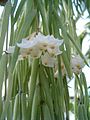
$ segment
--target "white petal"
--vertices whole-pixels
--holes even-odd
[[[55,54],[56,56],[62,54],[62,50],[61,52],[59,48],[56,48],[55,50]]]
[[[80,74],[81,73],[81,69],[79,69],[76,67],[75,66],[72,70],[72,72],[76,74]]]
[[[84,66],[84,62],[82,58],[80,56],[76,55],[77,56],[73,56],[71,60],[72,72],[76,74],[78,74],[82,71],[81,70]]]
[[[22,38],[22,43],[25,43],[30,42],[28,40],[24,38],[23,40]]]
[[[28,48],[32,47],[36,45],[36,42],[34,41],[30,41],[23,39],[21,43],[17,43],[17,46],[21,48]]]
[[[50,56],[49,55],[47,52],[45,54],[41,56],[42,64],[47,67],[54,67],[55,63],[55,58],[54,58]]]
[[[38,33],[38,35],[37,35],[33,38],[34,39],[32,40],[37,42],[36,46],[41,50],[46,50],[47,49],[48,41],[46,38],[46,36],[41,34],[42,33]]]
[[[42,53],[43,52],[39,49],[34,47],[31,52],[30,55],[32,58],[40,58],[40,57]]]
[[[60,46],[63,44],[63,40],[56,39],[56,43],[59,47]]]
[[[48,53],[52,56],[56,56],[62,53],[62,50],[61,52],[58,46],[55,46],[55,48],[53,48],[53,49],[48,46],[47,49]]]
[[[33,36],[32,42],[33,40],[38,41],[44,41],[45,37],[43,34],[39,33],[34,37]]]
[[[29,54],[29,49],[27,48],[21,48],[20,51],[21,56],[22,54],[27,55]]]
[[[79,56],[78,55],[73,57],[72,56],[71,63],[74,68],[74,66],[78,66],[79,65],[82,69],[84,67],[84,63],[83,59]]]
[[[48,34],[47,38],[49,42],[49,44],[52,44],[60,46],[63,44],[63,40],[56,39],[52,34],[51,36],[49,35]]]

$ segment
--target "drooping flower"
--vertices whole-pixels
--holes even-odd
[[[63,40],[60,40],[53,37],[55,36],[51,35],[48,35],[46,36],[42,34],[40,32],[36,34],[36,32],[32,37],[28,37],[21,40],[23,41],[21,43],[17,43],[17,46],[20,47],[20,54],[22,57],[27,56],[31,56],[33,58],[41,58],[42,63],[44,66],[53,67],[54,67],[55,63],[55,60],[56,56],[62,53],[63,52],[59,50],[61,49],[59,49],[63,42]]]
[[[37,37],[32,38],[34,39],[32,40],[37,42],[37,46],[40,50],[45,51],[47,48],[48,42],[48,38],[47,40],[46,36],[42,35],[44,34],[39,33],[35,36]]]
[[[56,56],[62,53],[62,50],[61,52],[59,47],[63,44],[63,40],[61,40],[57,39],[52,36],[47,36],[48,42],[47,50],[50,55],[55,56]]]
[[[33,40],[34,41],[28,41],[27,39],[23,39],[21,43],[17,43],[17,46],[21,48],[20,51],[21,54],[23,54],[23,53],[27,55],[31,55],[31,57],[35,58],[39,58],[40,57],[42,53],[38,47],[37,46],[37,41]]]
[[[24,54],[27,54],[34,58],[38,58],[42,55],[42,51],[44,55],[45,52],[48,52],[50,56],[54,56],[58,55],[62,53],[59,48],[60,46],[63,42],[62,40],[59,40],[55,38],[54,37],[49,35],[47,36],[44,35],[40,33],[36,34],[38,35],[34,35],[31,41],[27,39],[22,39],[22,42],[21,43],[17,43],[17,46],[20,47],[21,51],[21,55],[24,51]]]
[[[54,67],[55,63],[55,58],[50,56],[47,52],[45,54],[41,56],[41,60],[43,65],[47,67]]]
[[[84,61],[80,56],[76,55],[77,56],[73,56],[71,60],[72,72],[76,74],[79,74],[84,66],[84,64],[85,66]]]
[[[39,48],[35,47],[34,48],[33,46],[32,51],[30,51],[30,56],[33,58],[40,58],[40,57],[42,53],[42,52]]]

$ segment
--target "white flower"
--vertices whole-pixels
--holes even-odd
[[[21,43],[17,43],[17,46],[21,48],[31,48],[35,46],[36,44],[36,42],[34,41],[30,41],[26,39],[22,39],[22,42]]]
[[[60,40],[56,38],[55,39],[53,35],[49,36],[51,35],[47,35],[46,38],[47,38],[50,45],[56,45],[61,46],[63,44],[63,40]]]
[[[39,48],[35,47],[34,48],[33,46],[32,51],[30,51],[30,56],[33,58],[40,58],[40,57],[42,53],[42,52]]]
[[[42,51],[47,49],[48,41],[49,40],[45,38],[47,37],[43,35],[44,34],[38,33],[38,35],[35,35],[37,36],[32,39],[37,42],[37,46],[41,51],[42,49]]]
[[[62,50],[61,52],[59,47],[62,45],[63,41],[64,40],[61,40],[57,39],[52,36],[47,36],[48,42],[47,50],[50,55],[55,56],[56,56],[62,53]]]
[[[47,67],[54,67],[55,63],[55,58],[51,57],[47,52],[45,54],[41,56],[42,64]]]
[[[15,47],[16,46],[9,46],[9,47],[6,52],[7,53],[14,53]]]
[[[84,66],[84,62],[82,58],[80,56],[76,55],[77,56],[73,56],[71,60],[72,72],[76,74],[79,74]]]
[[[21,57],[28,56],[30,55],[29,49],[25,48],[27,49],[21,48],[20,47],[19,55],[23,56]]]
[[[55,46],[55,48],[52,48],[48,47],[47,49],[48,53],[52,56],[56,56],[61,54],[63,52],[61,51],[60,51],[59,47]]]
[[[27,55],[25,56],[29,55],[33,58],[40,58],[40,57],[42,54],[43,53],[42,59],[46,57],[47,60],[47,54],[50,60],[51,58],[51,65],[53,62],[51,55],[52,56],[56,57],[55,56],[60,54],[62,53],[59,48],[60,46],[61,44],[62,46],[63,41],[61,40],[59,40],[50,35],[46,36],[40,33],[37,34],[32,36],[34,37],[30,38],[32,40],[29,40],[29,38],[25,38],[21,40],[23,41],[21,43],[17,43],[17,46],[20,47],[20,53],[22,56],[25,55],[23,56]],[[47,62],[50,64],[50,61]]]
[[[17,46],[21,48],[20,50],[20,54],[23,55],[24,54],[25,55],[29,55],[34,58],[39,58],[40,57],[42,53],[38,47],[37,46],[37,42],[35,40],[31,41],[29,41],[25,39],[23,39],[21,43],[17,43]]]

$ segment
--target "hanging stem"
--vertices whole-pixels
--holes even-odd
[[[6,53],[6,64],[5,77],[5,91],[4,100],[6,100],[7,90],[7,72],[8,74],[7,68],[8,56]],[[6,52],[8,48],[8,27],[7,27],[6,40]]]

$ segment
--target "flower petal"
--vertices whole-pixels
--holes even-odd
[[[50,36],[49,34],[47,37],[49,44],[54,45],[62,46],[61,45],[63,44],[63,40],[60,40],[56,38],[52,35]]]
[[[34,41],[29,41],[26,39],[22,39],[22,42],[21,43],[17,43],[17,46],[21,48],[28,48],[32,47],[36,45],[36,42]]]
[[[31,52],[30,55],[32,58],[40,58],[40,57],[42,53],[43,52],[39,49],[34,47]]]
[[[83,60],[80,56],[76,55],[77,56],[73,56],[71,60],[72,72],[78,74],[79,74],[84,66],[85,65]]]
[[[55,58],[51,57],[47,52],[45,54],[41,56],[42,64],[47,67],[54,67],[55,63]]]

